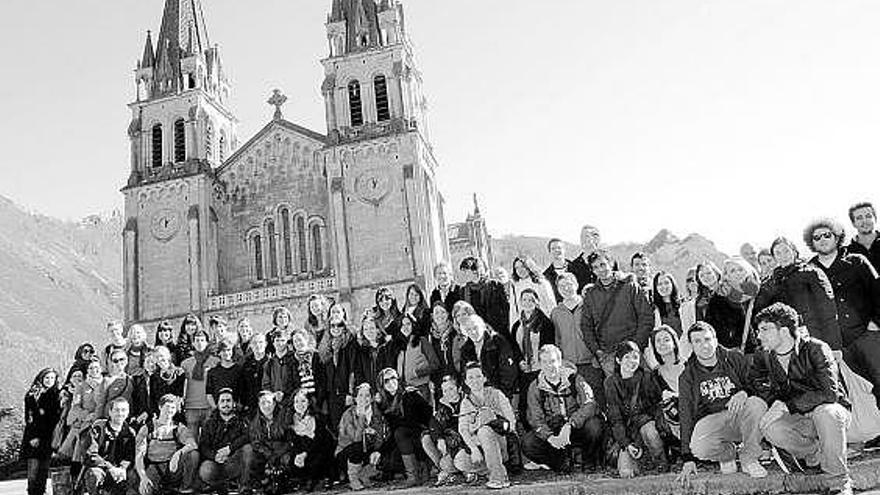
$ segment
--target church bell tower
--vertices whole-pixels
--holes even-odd
[[[207,295],[218,287],[217,266],[216,219],[211,203],[214,186],[214,169],[236,148],[236,119],[228,108],[230,86],[221,61],[218,46],[210,44],[200,0],[166,0],[158,37],[147,31],[145,47],[135,70],[136,99],[128,105],[133,115],[128,129],[131,151],[130,176],[124,189],[126,223],[123,235],[124,250],[125,320],[131,322],[177,317],[190,312],[199,313],[204,311]]]
[[[426,117],[427,103],[422,91],[422,81],[406,31],[404,8],[399,0],[333,0],[326,26],[330,55],[324,60],[325,78],[322,86],[329,143],[323,152],[330,188],[340,294],[357,308],[370,307],[376,287],[390,286],[402,298],[406,285],[415,282],[426,288],[433,286],[433,266],[449,255],[442,209],[443,201],[436,184],[437,164],[430,141]]]

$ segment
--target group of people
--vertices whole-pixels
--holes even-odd
[[[781,237],[759,253],[749,246],[719,267],[707,260],[689,271],[682,293],[670,272],[652,272],[648,255],[636,252],[626,273],[601,245],[598,229],[587,225],[582,232],[583,254],[568,260],[562,240],[549,241],[550,265],[542,272],[530,258],[515,258],[510,276],[500,269],[489,274],[481,260],[469,256],[459,264],[459,286],[448,263],[435,266],[436,287],[429,294],[413,283],[400,301],[389,287],[377,290],[374,307],[351,319],[344,304],[317,294],[309,297],[307,321],[297,322],[285,307],[276,308],[268,331],[256,333],[246,317],[231,327],[223,317],[211,316],[205,328],[194,314],[184,318],[177,333],[169,322],[159,324],[150,343],[143,325],[108,324],[109,341],[102,349],[82,344],[66,377],[49,368],[39,372],[25,398],[26,425],[21,456],[28,459],[28,494],[43,495],[52,455],[70,460],[72,476],[90,493],[227,492],[233,482],[241,493],[304,490],[346,482],[353,491],[402,476],[404,486],[482,482],[491,490],[509,487],[509,470],[615,469],[622,478],[681,465],[679,479],[687,484],[699,465],[758,478],[768,475],[761,458],[768,453],[785,472],[822,472],[832,493],[852,493],[848,462],[854,441],[876,448],[880,425],[877,397],[880,383],[880,248],[874,206],[859,202],[848,213],[858,234],[847,240],[842,225],[831,219],[816,220],[804,229],[804,241],[816,256],[802,259],[793,241]]]

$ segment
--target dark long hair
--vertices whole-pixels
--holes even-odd
[[[521,263],[529,274],[531,281],[535,283],[539,283],[543,275],[535,272],[530,268],[528,263],[526,263],[526,259],[518,256],[514,258],[512,264],[511,279],[516,282],[522,279],[517,273],[516,268],[517,261]]]
[[[661,317],[664,318],[668,316],[671,308],[673,313],[678,313],[680,305],[680,298],[676,280],[668,271],[660,271],[654,275],[652,287],[654,305],[657,309]],[[664,302],[663,298],[659,293],[657,287],[662,276],[668,277],[672,286],[672,290],[670,294],[670,304],[668,305]]]
[[[54,373],[56,377],[54,386],[45,390],[59,389],[59,376],[58,371],[51,367],[46,367],[41,370],[36,375],[28,392],[29,395],[33,395],[37,397],[44,391],[43,380],[49,373]]]
[[[328,299],[324,296],[320,294],[313,294],[309,296],[306,305],[307,315],[307,321],[312,327],[317,328],[320,324],[317,316],[312,313],[311,307],[311,303],[316,300],[320,300],[324,305],[324,316],[325,322],[328,317],[328,315],[330,304],[328,304]]]
[[[425,293],[421,287],[417,284],[413,283],[408,286],[405,293],[406,295],[406,299],[404,305],[406,308],[409,304],[409,296],[411,291],[415,291],[419,297],[419,302],[416,304],[416,308],[413,313],[418,317],[421,317],[424,313],[424,312],[429,310],[428,303],[426,298]]]
[[[389,312],[394,320],[399,317],[400,311],[398,303],[391,289],[387,287],[383,287],[378,289],[375,295],[375,304],[374,309],[377,319],[381,319],[385,317],[385,313],[380,306],[379,303],[380,298],[387,297],[391,299],[391,306]]]

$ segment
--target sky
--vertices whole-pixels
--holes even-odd
[[[576,242],[582,224],[598,225],[606,242],[647,241],[663,227],[683,236],[695,231],[713,240],[723,250],[734,253],[743,241],[766,247],[780,233],[799,239],[802,228],[814,216],[832,216],[845,222],[848,205],[859,200],[878,200],[880,147],[880,2],[865,0],[551,0],[404,0],[409,37],[413,41],[429,104],[431,138],[440,163],[439,178],[448,223],[464,220],[476,192],[491,234],[553,235]],[[121,189],[129,173],[128,104],[134,97],[134,66],[143,49],[147,29],[158,30],[164,0],[13,0],[0,5],[0,53],[5,77],[0,78],[0,192],[28,209],[69,220],[122,208]],[[202,0],[211,43],[217,43],[233,85],[231,108],[240,120],[239,137],[242,143],[268,122],[273,110],[265,102],[274,87],[288,95],[284,118],[321,132],[326,132],[320,89],[323,75],[319,60],[329,55],[324,25],[331,0]]]

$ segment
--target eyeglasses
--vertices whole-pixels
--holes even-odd
[[[832,232],[828,231],[812,235],[812,239],[814,242],[819,241],[823,239],[833,239],[835,236]]]

